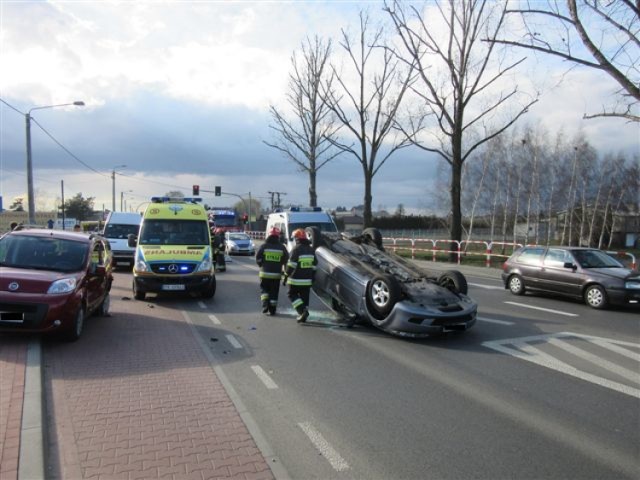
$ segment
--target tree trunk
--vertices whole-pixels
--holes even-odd
[[[364,228],[371,227],[372,223],[372,177],[370,172],[365,169],[364,174],[364,185],[365,189],[364,194],[364,209],[363,213],[364,221]]]
[[[308,171],[309,175],[309,205],[312,207],[316,207],[317,205],[316,177],[317,173],[315,169],[311,169]]]

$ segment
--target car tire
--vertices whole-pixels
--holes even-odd
[[[323,241],[321,232],[319,228],[315,227],[308,227],[305,229],[305,233],[306,233],[312,248],[315,249],[322,245]]]
[[[76,313],[72,327],[67,331],[64,337],[66,341],[72,342],[77,341],[80,337],[84,329],[85,313],[84,307],[81,305]]]
[[[590,285],[585,291],[584,296],[584,300],[586,304],[592,308],[597,309],[604,309],[608,306],[608,301],[605,289],[599,285]]]
[[[511,275],[508,280],[508,287],[510,291],[513,295],[523,295],[525,292],[525,287],[523,279],[520,275]]]
[[[202,294],[202,297],[206,299],[210,299],[214,297],[216,290],[216,279],[217,278],[213,277],[211,283],[207,288]]]
[[[109,315],[110,303],[110,295],[108,292],[105,297],[99,306],[96,311],[96,315],[99,316],[104,317]]]
[[[376,228],[367,228],[363,231],[362,236],[363,238],[371,242],[380,250],[384,250],[383,243],[383,238],[381,232]]]
[[[145,292],[140,290],[141,289],[137,288],[135,280],[133,282],[133,288],[134,298],[137,300],[145,300],[145,296],[146,296]]]
[[[372,315],[377,321],[375,322],[377,326],[384,326],[384,321],[400,298],[401,293],[399,284],[394,278],[388,275],[377,275],[368,283],[366,291],[366,297],[367,305]]]
[[[468,285],[466,279],[462,273],[456,270],[449,270],[441,274],[438,279],[437,284],[452,291],[455,293],[467,294],[468,290]]]

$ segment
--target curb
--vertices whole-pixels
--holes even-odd
[[[23,407],[20,437],[20,448],[18,468],[18,480],[45,480],[44,457],[43,401],[41,354],[41,346],[40,339],[29,341],[26,362]]]

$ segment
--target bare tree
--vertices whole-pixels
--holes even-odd
[[[334,65],[332,71],[337,83],[336,91],[326,90],[327,103],[348,135],[356,140],[352,145],[339,139],[331,139],[332,143],[342,151],[355,157],[362,166],[364,178],[364,210],[363,215],[365,227],[370,226],[372,221],[372,185],[374,176],[394,152],[411,144],[395,128],[399,107],[411,81],[410,73],[402,74],[400,62],[394,59],[394,54],[384,45],[383,28],[371,27],[368,13],[360,12],[359,32],[355,40],[343,28],[341,45],[347,56],[349,65],[356,78],[355,85],[350,84],[347,74],[340,73]]]
[[[495,39],[503,26],[506,4],[483,0],[461,2],[452,0],[429,3],[432,8],[423,12],[414,7],[406,7],[398,0],[384,6],[394,22],[404,53],[399,57],[415,69],[418,79],[412,89],[424,106],[424,115],[432,114],[436,120],[435,143],[424,139],[423,128],[405,132],[415,145],[428,152],[436,153],[450,165],[452,174],[450,187],[451,213],[450,235],[452,240],[462,240],[461,192],[461,174],[463,164],[477,148],[508,129],[536,102],[537,98],[519,101],[519,88],[506,78],[525,58],[509,62],[494,47],[496,43],[483,43],[481,37]],[[426,117],[422,117],[413,124],[422,127],[426,124]],[[436,35],[442,23],[445,27],[446,35]],[[501,88],[502,81],[512,86]]]
[[[615,97],[617,101],[616,105],[602,108],[600,113],[583,115],[587,119],[598,117],[620,117],[635,122],[640,122],[640,116],[636,110],[640,101],[640,36],[640,2],[632,0],[613,0],[609,1],[595,0],[548,0],[544,2],[538,0],[529,3],[530,8],[507,10],[507,14],[520,15],[525,27],[521,40],[489,38],[488,42],[504,44],[541,52],[561,58],[574,64],[596,69],[609,75],[618,85]]]
[[[288,117],[274,106],[269,107],[273,122],[269,127],[276,132],[277,140],[272,143],[264,141],[265,144],[280,151],[297,165],[300,170],[308,173],[309,181],[309,206],[317,206],[317,195],[316,182],[318,170],[341,153],[332,149],[332,140],[337,133],[338,128],[332,118],[330,110],[323,98],[323,88],[331,92],[332,78],[328,70],[328,62],[331,52],[331,41],[324,42],[316,36],[312,42],[309,38],[302,46],[301,59],[295,52],[292,56],[292,72],[289,77],[288,91],[286,96],[292,115]]]

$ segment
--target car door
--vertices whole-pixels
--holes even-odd
[[[522,251],[517,257],[515,262],[523,280],[526,288],[541,288],[538,286],[540,273],[542,268],[542,260],[546,250],[546,247],[531,246],[533,247],[524,247]]]
[[[106,275],[98,273],[98,267],[105,267],[106,253],[105,246],[100,240],[96,240],[92,245],[91,260],[88,273],[87,284],[87,303],[90,311],[94,310],[103,299],[106,289]]]
[[[575,267],[576,263],[570,252],[564,249],[553,248],[549,248],[544,256],[543,263],[539,276],[538,282],[539,288],[547,291],[569,295],[580,296],[580,290],[581,276]],[[571,268],[566,267],[567,263],[575,266]]]

